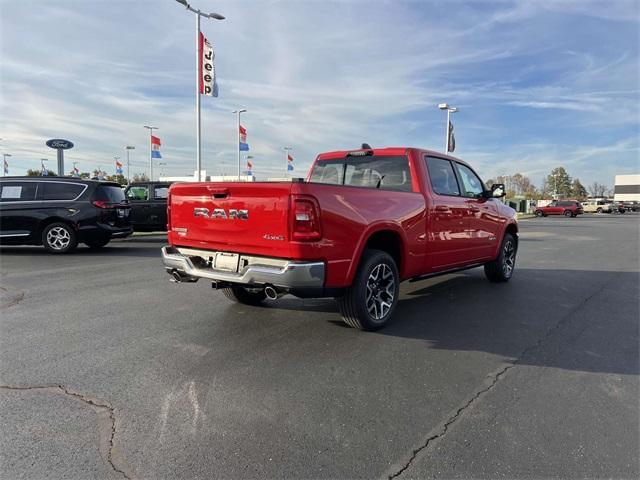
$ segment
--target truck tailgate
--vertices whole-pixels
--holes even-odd
[[[258,255],[286,257],[288,253],[289,227],[289,200],[291,189],[291,183],[265,183],[261,182],[243,183],[185,183],[172,185],[170,192],[169,219],[170,226],[169,239],[173,245],[189,246],[212,250],[246,253]]]

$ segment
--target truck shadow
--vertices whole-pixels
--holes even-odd
[[[427,348],[463,351],[483,351],[502,356],[522,364],[586,371],[639,375],[638,349],[640,308],[637,302],[638,272],[629,272],[529,269],[520,268],[510,283],[494,285],[486,280],[481,269],[431,279],[414,283],[405,282],[401,289],[401,299],[392,322],[382,330],[368,334],[424,341]],[[313,311],[338,313],[334,301],[327,299],[314,301]],[[291,298],[279,308],[307,311],[311,308]],[[345,325],[337,320],[331,320],[338,328]]]

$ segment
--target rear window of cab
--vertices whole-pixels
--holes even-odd
[[[310,182],[317,183],[349,186],[398,191],[413,192],[408,158],[404,156],[369,156],[349,156],[342,158],[317,161],[310,177]]]

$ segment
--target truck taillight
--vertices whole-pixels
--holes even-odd
[[[293,195],[291,202],[291,239],[299,241],[313,241],[321,239],[320,210],[316,200],[312,197]]]

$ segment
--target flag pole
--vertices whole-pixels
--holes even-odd
[[[196,139],[197,147],[196,145],[197,167],[197,181],[200,182],[201,180],[201,117],[200,76],[201,60],[200,56],[201,52],[200,39],[200,10],[196,14],[196,113],[197,120],[196,131]]]
[[[240,129],[240,118],[241,112],[239,109],[237,112],[237,131],[238,139],[237,146],[237,150],[238,170],[237,168],[238,181],[240,181],[240,149],[240,142],[241,138]]]
[[[145,125],[144,128],[148,129],[150,133],[149,142],[149,162],[150,175],[149,180],[153,182],[153,154],[152,156],[153,146],[152,140],[153,134],[153,129],[157,130],[159,128],[157,127],[149,126]]]

